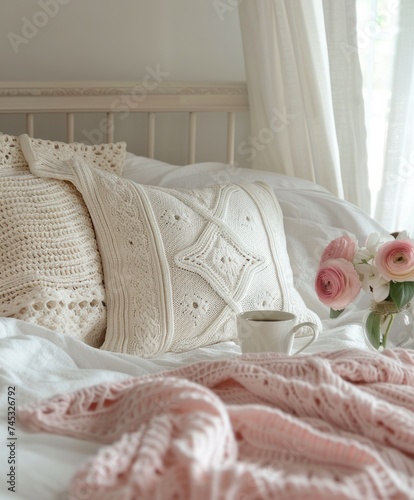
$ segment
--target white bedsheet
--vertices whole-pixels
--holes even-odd
[[[181,354],[170,354],[154,359],[145,359],[94,349],[75,339],[52,332],[25,322],[8,318],[0,318],[0,440],[1,444],[0,459],[0,498],[44,500],[52,499],[69,500],[66,491],[72,476],[81,463],[96,452],[99,445],[70,438],[39,433],[35,434],[27,432],[17,424],[16,428],[17,448],[16,493],[8,492],[7,475],[10,467],[7,463],[9,452],[6,444],[7,432],[7,391],[9,387],[16,387],[16,402],[18,406],[57,394],[68,392],[102,382],[121,380],[130,376],[138,376],[174,368],[200,360],[221,359],[240,355],[239,347],[233,341]],[[361,312],[349,313],[343,321],[343,325],[323,332],[317,341],[305,352],[312,352],[353,347],[365,348],[365,344],[359,320]]]

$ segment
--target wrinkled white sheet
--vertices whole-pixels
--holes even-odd
[[[170,354],[154,359],[146,359],[94,349],[73,338],[67,337],[19,320],[0,318],[0,499],[69,500],[66,491],[72,476],[81,463],[96,453],[99,445],[70,438],[26,431],[17,423],[16,429],[17,445],[17,456],[16,493],[7,492],[8,450],[6,445],[7,429],[7,387],[16,387],[16,402],[19,407],[29,402],[103,382],[121,380],[130,376],[138,376],[170,369],[201,360],[222,359],[240,355],[240,349],[235,343],[229,342],[181,354]],[[365,348],[365,343],[358,320],[360,313],[354,315],[356,321],[330,331],[323,332],[317,342],[305,351],[312,352],[353,347]]]

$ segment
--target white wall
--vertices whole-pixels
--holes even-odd
[[[245,77],[242,46],[237,8],[233,0],[7,0],[0,0],[1,11],[0,24],[1,41],[0,46],[1,80],[6,81],[29,80],[99,80],[138,81],[144,79],[149,67],[154,68],[158,65],[165,74],[165,81],[244,81]],[[65,119],[57,116],[37,123],[35,131],[37,136],[48,134],[51,139]],[[157,143],[157,154],[163,159],[182,164],[186,145],[178,146],[176,151],[166,153]],[[211,126],[211,117],[199,117],[200,129],[225,132],[225,126]],[[200,143],[197,161],[214,159],[217,153]],[[243,117],[236,142],[240,142],[247,133],[247,117]],[[185,124],[185,117],[180,116],[168,117],[174,128],[176,120]],[[0,130],[5,131],[4,117],[0,123]],[[128,141],[129,149],[134,151],[135,145]]]

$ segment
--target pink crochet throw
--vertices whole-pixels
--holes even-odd
[[[251,354],[228,360],[201,362],[155,375],[127,379],[121,382],[97,385],[28,405],[20,409],[19,420],[32,430],[50,432],[102,443],[99,452],[80,467],[71,484],[70,499],[214,500],[295,499],[414,499],[414,351],[395,349],[382,352],[348,350],[292,357],[282,354]]]

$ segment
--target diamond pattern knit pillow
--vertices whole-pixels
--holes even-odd
[[[41,178],[31,174],[17,138],[9,135],[0,135],[0,315],[25,320],[78,338],[95,347],[102,345],[106,326],[106,310],[102,266],[90,217],[81,195],[71,183]],[[71,157],[75,152],[87,161],[99,168],[121,174],[123,167],[126,145],[122,143],[94,146],[79,144],[69,144],[26,138],[39,150],[46,149],[55,159]]]
[[[294,287],[287,252],[281,211],[272,190],[264,184],[253,184],[218,186],[196,190],[172,189],[140,185],[88,166],[80,157],[64,162],[58,161],[46,151],[38,151],[35,145],[21,141],[32,172],[39,176],[63,179],[73,182],[82,194],[94,224],[103,265],[107,295],[108,321],[104,349],[148,357],[169,351],[180,352],[215,343],[236,338],[235,315],[242,310],[272,308],[294,311],[301,321],[320,322],[314,313],[308,310]]]

